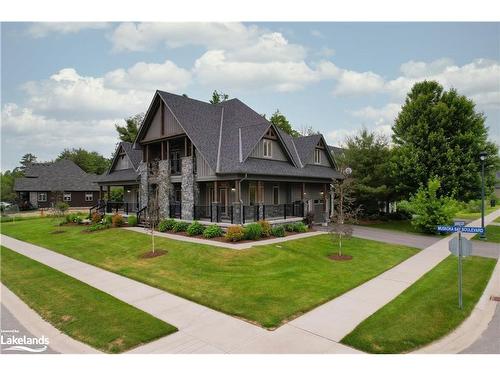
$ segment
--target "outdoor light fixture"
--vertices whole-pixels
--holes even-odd
[[[352,169],[350,167],[346,167],[344,171],[345,175],[349,176],[352,172]]]
[[[484,224],[485,204],[484,205],[485,198],[485,186],[484,177],[485,161],[487,156],[487,152],[483,151],[479,153],[479,158],[481,161],[481,185],[482,183],[481,190],[481,226],[484,230]],[[485,239],[485,232],[483,229],[483,231],[480,235],[480,239]]]
[[[233,191],[237,190],[235,188],[231,188],[231,191],[235,192]]]

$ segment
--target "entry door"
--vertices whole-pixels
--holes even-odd
[[[254,184],[250,184],[249,187],[249,203],[250,205],[254,205],[256,202],[256,185]]]
[[[221,213],[225,214],[226,216],[227,212],[227,189],[225,188],[220,188],[219,191],[219,200],[221,207]]]

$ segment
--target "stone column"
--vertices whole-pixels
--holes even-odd
[[[239,202],[234,202],[233,205],[233,224],[241,224],[242,222],[242,204]]]
[[[138,172],[139,171],[140,180],[139,191],[139,209],[142,209],[143,207],[148,205],[148,182],[147,163],[143,161],[139,164]]]
[[[158,199],[159,213],[160,219],[167,218],[169,217],[170,201],[172,186],[170,177],[171,173],[170,168],[170,160],[159,160],[158,173],[157,180],[158,186]]]
[[[182,176],[181,183],[181,218],[184,220],[193,220],[193,212],[194,206],[195,192],[193,166],[193,159],[192,155],[187,157],[181,157],[181,172]]]

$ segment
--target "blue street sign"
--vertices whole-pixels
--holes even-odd
[[[485,232],[484,228],[480,227],[475,227],[455,226],[449,226],[439,225],[441,226],[437,226],[437,231],[442,232],[456,232],[460,231],[463,233],[479,233],[481,234]]]

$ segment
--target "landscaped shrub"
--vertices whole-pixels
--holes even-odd
[[[477,199],[479,200],[471,200],[467,203],[463,203],[463,211],[465,211],[467,213],[473,213],[480,212],[481,210],[481,200]]]
[[[225,237],[230,241],[235,242],[239,241],[243,239],[245,235],[243,227],[238,225],[233,225],[235,226],[231,226],[227,229]]]
[[[124,225],[125,223],[125,221],[122,215],[118,214],[116,214],[112,216],[112,223],[113,227],[120,227]]]
[[[447,196],[438,196],[438,192],[440,188],[440,180],[435,177],[429,179],[426,188],[420,187],[416,194],[411,197],[409,201],[400,203],[399,205],[413,214],[411,223],[417,230],[428,233],[436,233],[436,225],[447,225],[451,224],[455,215],[459,209],[458,202]]]
[[[81,224],[81,223],[83,220],[78,214],[74,213],[73,214],[69,214],[65,216],[65,223],[70,223]]]
[[[128,226],[136,226],[138,221],[137,216],[133,215],[129,215],[131,216],[128,216],[127,220]]]
[[[223,231],[221,227],[220,227],[215,224],[213,224],[206,227],[203,233],[203,237],[207,238],[211,238],[220,237],[223,235]]]
[[[88,227],[88,228],[85,230],[90,232],[107,229],[111,226],[109,224],[103,223],[97,223]]]
[[[103,217],[103,215],[102,214],[98,212],[94,212],[92,215],[91,220],[93,224],[100,223],[102,221]]]
[[[104,215],[103,220],[103,222],[109,226],[111,226],[113,223],[113,219],[111,215]]]
[[[293,223],[289,223],[284,225],[285,230],[289,232],[293,232],[294,230],[294,225]]]
[[[272,235],[276,237],[284,237],[285,235],[285,230],[284,226],[280,225],[279,225],[272,228]]]
[[[244,231],[245,233],[245,238],[251,240],[256,240],[262,237],[262,228],[260,224],[256,223],[253,223],[246,226]]]
[[[202,234],[205,228],[203,225],[196,221],[192,222],[187,228],[186,232],[189,236],[193,236],[200,235]]]
[[[270,223],[268,221],[264,220],[257,221],[259,222],[257,223],[261,226],[262,232],[261,236],[264,237],[268,237],[270,236],[272,231],[272,227]]]
[[[303,222],[297,222],[293,224],[293,231],[296,232],[300,233],[307,232],[308,228]]]
[[[314,212],[310,211],[308,211],[305,216],[304,221],[306,225],[310,228],[312,228],[313,223],[314,219]]]
[[[158,230],[162,232],[171,231],[173,228],[176,222],[174,219],[164,219],[162,220],[161,220],[158,226]]]
[[[174,232],[185,232],[189,226],[189,224],[188,222],[176,221],[172,228],[173,233]]]

